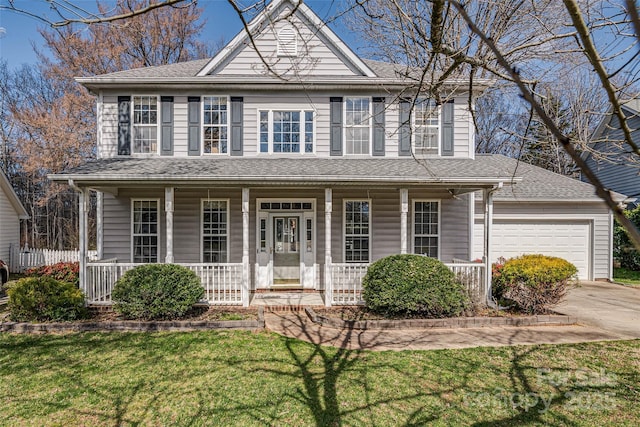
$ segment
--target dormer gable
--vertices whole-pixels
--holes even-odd
[[[294,0],[274,0],[266,6],[264,10],[247,25],[248,32],[244,29],[199,72],[198,76],[216,75],[253,76],[269,76],[287,79],[295,77],[318,76],[331,76],[376,77],[375,73],[305,4]]]

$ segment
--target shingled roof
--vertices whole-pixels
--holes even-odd
[[[399,184],[445,186],[452,189],[461,188],[486,187],[502,181],[507,185],[495,194],[495,200],[512,201],[599,201],[592,185],[500,155],[478,155],[476,159],[458,158],[438,158],[417,160],[412,158],[279,158],[243,157],[173,158],[169,157],[104,159],[90,162],[78,167],[49,177],[57,182],[72,179],[78,183],[125,185],[129,183],[194,183],[201,182],[250,183],[254,185],[280,185],[284,183],[294,185],[326,184],[339,185],[395,185]]]

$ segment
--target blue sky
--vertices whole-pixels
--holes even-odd
[[[9,67],[14,69],[25,63],[35,63],[37,59],[31,45],[42,47],[42,38],[36,29],[45,25],[40,21],[31,17],[5,11],[0,11],[0,26],[4,31],[0,30],[0,56],[7,61]],[[201,39],[218,41],[222,38],[227,42],[241,30],[242,25],[237,15],[226,0],[199,0],[199,6],[204,9],[203,17],[207,20]],[[340,8],[340,0],[307,0],[306,3],[323,19],[334,16]],[[16,6],[22,6],[43,16],[51,16],[51,11],[44,0],[15,0]],[[346,42],[355,50],[357,47],[357,42],[353,34],[343,25],[332,24],[329,26]],[[76,4],[95,10],[95,0],[71,0]],[[0,4],[6,4],[9,0],[0,0]]]

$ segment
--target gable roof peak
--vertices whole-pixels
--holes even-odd
[[[272,23],[279,19],[278,15],[288,8],[290,15],[285,16],[288,21],[290,17],[299,17],[307,25],[313,28],[313,33],[321,35],[326,41],[328,47],[338,53],[340,57],[361,75],[367,77],[377,77],[376,73],[323,22],[302,0],[273,0],[267,4],[263,10],[255,17],[222,49],[198,72],[197,77],[206,76],[214,72],[238,54],[243,45],[253,48],[256,37],[266,28],[265,23]]]

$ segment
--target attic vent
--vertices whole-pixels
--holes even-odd
[[[288,26],[281,29],[278,33],[277,42],[278,40],[277,54],[280,56],[297,56],[297,40],[296,33],[293,27]]]

